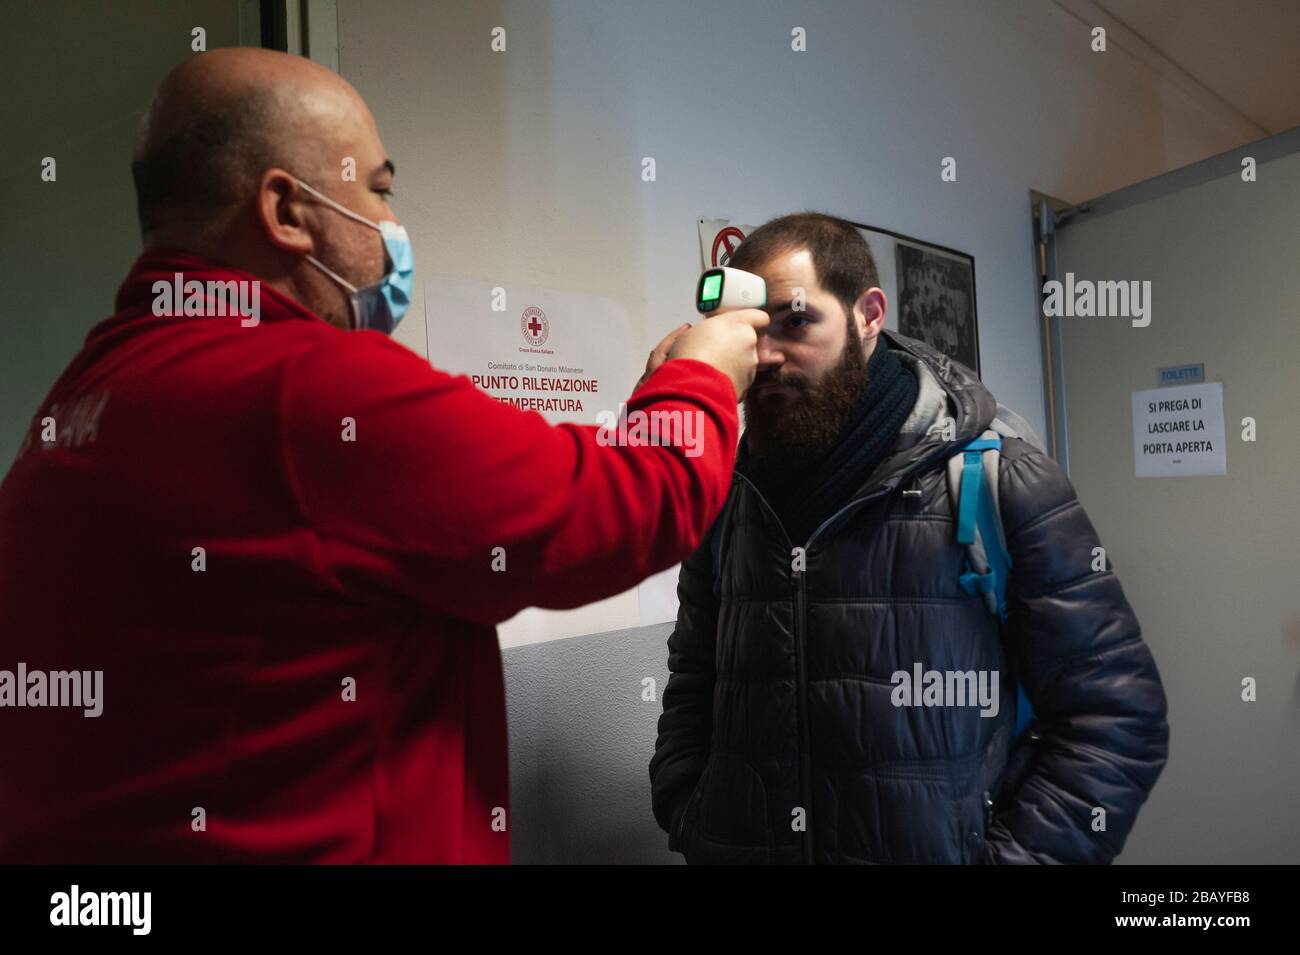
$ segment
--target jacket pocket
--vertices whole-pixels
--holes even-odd
[[[679,817],[674,832],[670,841],[670,850],[685,853],[686,839],[689,834],[695,808],[698,804],[700,794],[702,790],[707,772],[707,765],[706,769],[691,792]]]
[[[970,837],[967,825],[968,799],[958,799],[952,780],[948,777],[879,772],[848,773],[841,777],[836,828],[838,851],[845,862],[899,864],[954,864],[963,862],[973,848],[967,844]],[[982,842],[982,825],[976,837]]]
[[[1023,737],[1013,743],[1000,779],[993,787],[994,791],[996,811],[1000,811],[1014,802],[1020,789],[1031,773],[1041,747],[1041,737],[1032,724]]]
[[[765,863],[771,857],[765,786],[759,773],[742,757],[714,751],[697,788],[683,815],[679,839],[684,857],[692,864]]]

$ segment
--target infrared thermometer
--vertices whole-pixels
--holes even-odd
[[[763,278],[750,272],[728,267],[717,267],[702,272],[697,288],[696,309],[706,315],[717,312],[745,308],[763,308],[766,304],[766,286]]]

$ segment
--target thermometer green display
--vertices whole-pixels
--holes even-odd
[[[725,267],[720,267],[703,271],[697,286],[696,309],[706,315],[716,312],[742,308],[762,308],[766,303],[766,283],[760,276],[742,270]]]

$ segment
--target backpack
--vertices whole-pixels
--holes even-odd
[[[967,593],[980,595],[987,609],[1003,623],[1006,619],[1006,594],[1012,563],[1006,543],[999,505],[999,463],[1003,437],[1019,438],[1042,451],[1042,446],[1031,426],[1017,414],[999,403],[989,429],[948,460],[947,482],[956,522],[956,540],[966,551],[966,569],[958,581]],[[1022,682],[1016,679],[1017,705],[1015,739],[1024,735],[1033,718],[1033,709]]]

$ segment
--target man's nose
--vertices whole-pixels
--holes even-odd
[[[765,331],[759,331],[756,348],[759,368],[770,367],[779,367],[784,361],[784,356],[779,347],[779,343],[774,340],[772,336]]]

